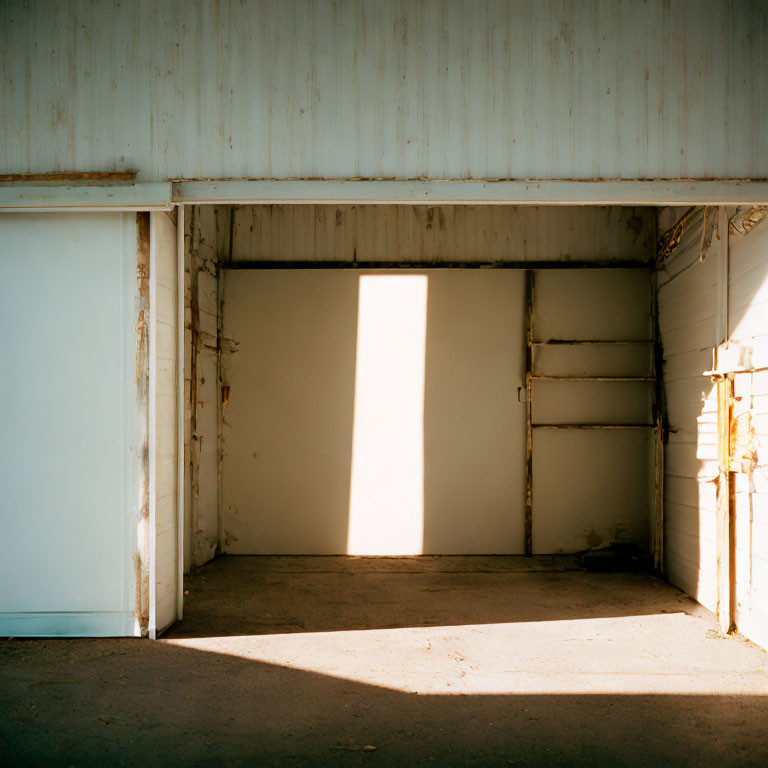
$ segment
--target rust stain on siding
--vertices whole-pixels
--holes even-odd
[[[135,182],[137,171],[131,170],[129,171],[107,172],[61,172],[39,173],[20,173],[0,174],[0,183],[5,182],[66,182],[73,181],[112,182],[118,181],[125,182]]]

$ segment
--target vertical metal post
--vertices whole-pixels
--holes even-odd
[[[525,295],[526,305],[526,344],[525,357],[526,413],[526,491],[525,514],[525,554],[528,556],[532,555],[532,489],[533,485],[532,468],[533,429],[532,424],[532,408],[533,326],[533,310],[535,275],[534,270],[527,270]]]

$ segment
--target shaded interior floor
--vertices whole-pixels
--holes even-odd
[[[552,766],[763,765],[768,764],[768,655],[739,638],[719,636],[710,614],[680,592],[644,573],[584,573],[571,558],[227,558],[217,560],[186,580],[185,619],[157,642],[131,639],[71,640],[12,640],[0,642],[0,752],[14,765],[209,765],[347,765]]]

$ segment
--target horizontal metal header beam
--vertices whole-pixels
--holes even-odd
[[[558,269],[653,269],[653,263],[641,261],[508,261],[485,262],[477,261],[402,261],[396,262],[319,260],[313,261],[248,260],[237,260],[220,263],[221,268],[227,270],[243,269],[248,270],[302,269],[317,270],[342,269],[363,270],[382,270],[403,269],[407,270],[448,269],[521,269],[525,270]]]
[[[0,186],[0,212],[79,212],[168,210],[172,207],[170,182],[103,186],[85,185],[50,186]]]
[[[0,185],[0,211],[57,211],[168,210],[175,204],[318,204],[503,205],[507,204],[526,205],[732,205],[768,203],[768,181],[749,180],[695,181],[690,180],[604,181],[554,180],[550,181],[396,180],[226,180],[222,181],[182,181],[100,186],[83,184],[61,185]]]
[[[593,181],[566,180],[508,181],[452,180],[225,180],[221,181],[180,181],[173,184],[173,200],[178,203],[193,204],[215,203],[222,204],[413,204],[436,205],[442,204],[597,205],[725,205],[758,204],[768,202],[768,181],[760,180],[627,180]]]

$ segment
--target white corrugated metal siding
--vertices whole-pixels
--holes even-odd
[[[729,330],[731,338],[746,350],[742,357],[757,371],[735,374],[734,394],[737,399],[734,410],[737,419],[735,459],[731,467],[736,470],[734,502],[736,598],[735,619],[739,631],[768,649],[768,220],[764,220],[744,236],[732,232],[729,241]],[[744,455],[750,456],[746,467],[741,459]]]
[[[357,177],[504,178],[765,177],[768,171],[768,133],[762,129],[768,110],[768,12],[761,2],[592,0],[513,0],[334,1],[147,0],[141,3],[97,3],[86,0],[10,2],[0,4],[0,109],[3,115],[0,167],[5,172],[138,169],[140,181],[189,177]]]

